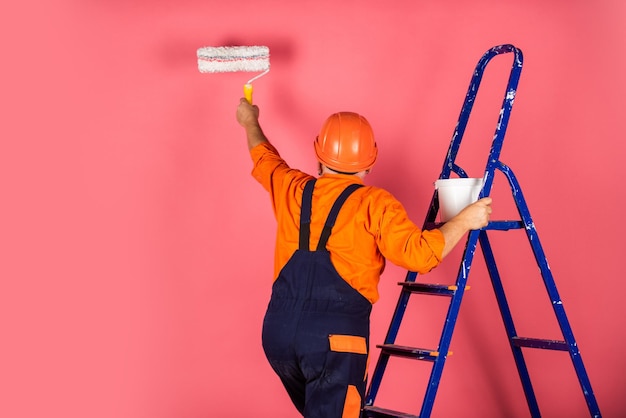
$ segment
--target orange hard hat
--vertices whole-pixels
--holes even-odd
[[[315,152],[319,161],[330,169],[344,173],[354,173],[370,169],[375,163],[377,156],[377,148],[372,129],[368,121],[361,115],[351,112],[340,112],[332,115],[327,119],[314,143]]]

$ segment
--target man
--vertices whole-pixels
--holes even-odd
[[[377,148],[371,127],[365,118],[355,113],[347,112],[336,113],[327,119],[313,145],[319,162],[319,179],[289,167],[265,136],[259,123],[259,108],[241,99],[236,116],[239,123],[245,130],[249,149],[253,162],[253,175],[269,193],[278,225],[275,258],[275,279],[263,326],[263,346],[269,362],[281,380],[298,411],[306,418],[359,418],[365,396],[369,345],[369,317],[372,305],[378,298],[377,286],[386,260],[412,271],[426,273],[435,268],[468,231],[486,226],[491,212],[491,198],[484,198],[466,208],[438,229],[423,231],[410,221],[404,207],[385,189],[363,185],[363,180],[376,161]]]

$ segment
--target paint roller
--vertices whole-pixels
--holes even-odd
[[[252,105],[252,82],[262,76],[268,73],[270,68],[269,57],[269,48],[266,46],[233,46],[223,47],[202,47],[197,50],[198,68],[201,73],[242,72],[262,72],[251,79],[244,85],[244,95],[248,102]]]

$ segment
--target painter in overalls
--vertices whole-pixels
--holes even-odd
[[[289,167],[265,136],[258,121],[259,109],[242,99],[237,110],[237,120],[245,129],[253,165],[252,174],[269,193],[277,222],[273,289],[263,325],[262,342],[268,361],[282,382],[296,409],[306,418],[358,418],[363,407],[367,377],[369,346],[369,317],[372,306],[378,299],[378,282],[387,260],[408,270],[425,273],[436,267],[469,226],[477,225],[461,219],[451,223],[450,229],[423,231],[412,222],[400,202],[384,189],[363,184],[363,179],[375,163],[378,151],[371,126],[365,118],[353,112],[342,112],[330,115],[313,144],[319,164],[319,178]],[[473,208],[473,217],[486,209]]]

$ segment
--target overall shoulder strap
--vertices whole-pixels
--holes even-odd
[[[337,218],[339,212],[346,200],[355,190],[364,186],[361,184],[351,184],[342,192],[336,200],[331,209],[328,216],[322,231],[319,242],[318,241],[317,251],[325,249],[326,245],[331,233],[333,227]]]
[[[311,217],[312,195],[316,179],[312,179],[306,183],[302,197],[300,220],[299,243],[299,249],[309,251],[310,229]]]

